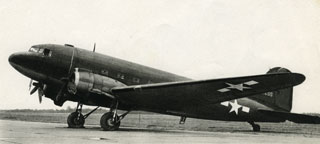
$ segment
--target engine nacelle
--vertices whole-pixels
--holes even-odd
[[[73,75],[72,74],[71,80],[68,85],[68,90],[69,92],[74,94],[79,93],[86,93],[90,92],[100,94],[104,94],[108,96],[112,97],[109,93],[111,92],[111,88],[119,86],[126,86],[126,85],[118,81],[108,77],[97,74],[91,72],[83,71],[79,71],[77,68],[76,70]]]

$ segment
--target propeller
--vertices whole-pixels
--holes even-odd
[[[29,85],[29,91],[31,88],[33,84],[34,88],[30,91],[30,95],[34,94],[37,90],[38,91],[39,103],[43,102],[42,101],[42,97],[44,94],[44,90],[46,89],[46,85],[42,83],[38,82],[33,82],[32,78]]]

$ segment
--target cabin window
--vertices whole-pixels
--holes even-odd
[[[107,76],[108,76],[108,71],[106,70],[101,70],[101,74]]]
[[[124,74],[118,73],[117,76],[117,78],[124,79],[125,78]]]
[[[135,78],[134,76],[133,81],[135,83],[139,83],[140,81],[140,79],[139,78]]]

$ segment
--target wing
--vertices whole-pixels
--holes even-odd
[[[297,85],[303,82],[305,78],[302,74],[292,73],[281,73],[279,74],[271,74],[251,76],[231,78],[219,79],[206,80],[192,81],[178,82],[164,83],[141,85],[125,87],[117,87],[112,89],[112,93],[121,101],[136,107],[156,110],[154,109],[182,110],[186,107],[196,107],[200,105],[213,104],[244,97],[246,97],[260,93],[262,93],[290,87]]]
[[[291,121],[296,123],[309,124],[320,124],[320,117],[316,116],[307,115],[301,114],[292,113],[284,112],[273,111],[265,110],[257,110],[260,112],[267,115],[274,117],[283,118],[283,119]]]

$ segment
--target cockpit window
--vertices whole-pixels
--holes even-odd
[[[44,51],[45,50],[40,48],[38,52],[39,53],[43,53]]]
[[[44,49],[43,52],[44,55],[47,56],[51,56],[52,53],[51,50],[47,49]]]
[[[32,46],[29,50],[29,52],[38,52],[39,50],[39,48],[33,47]]]
[[[49,58],[52,54],[52,51],[50,49],[42,48],[35,47],[31,47],[29,50],[29,52],[33,52],[43,54],[45,56],[49,56]]]

